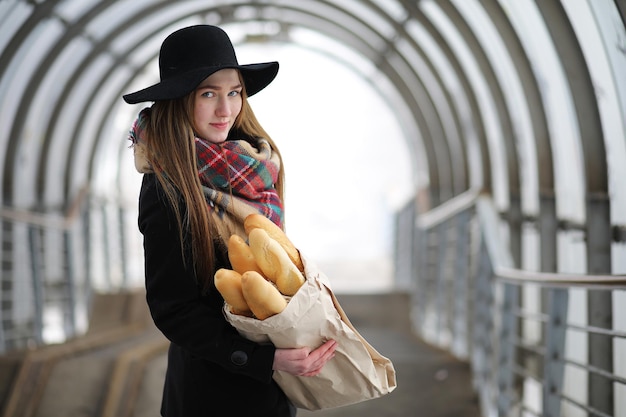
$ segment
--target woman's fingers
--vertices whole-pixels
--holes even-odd
[[[307,376],[314,376],[320,373],[325,364],[333,357],[337,346],[337,342],[333,340],[329,340],[315,350],[310,353],[307,359],[311,363],[307,366],[307,370],[300,375]]]
[[[313,351],[306,347],[295,349],[276,349],[274,369],[288,372],[295,375],[304,376],[313,376],[319,374],[326,363],[334,356],[337,345],[337,341],[329,340]]]
[[[329,360],[333,357],[337,346],[337,342],[333,340],[329,340],[312,352],[309,357],[312,361],[312,366],[314,367],[317,365],[322,366]]]

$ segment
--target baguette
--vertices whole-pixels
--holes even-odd
[[[262,271],[258,265],[250,248],[243,238],[234,234],[229,238],[228,245],[228,256],[233,270],[239,272],[237,273],[242,274],[248,271],[255,271],[262,274]]]
[[[242,276],[237,272],[229,269],[221,268],[216,271],[214,278],[215,286],[229,306],[233,314],[241,315],[250,317],[252,316],[252,312],[244,297],[242,286]]]
[[[283,311],[287,305],[287,302],[282,294],[273,285],[257,272],[253,271],[248,271],[243,274],[241,278],[243,294],[252,312],[257,319],[263,320]]]
[[[269,236],[278,242],[283,248],[293,263],[302,272],[304,272],[304,267],[298,250],[287,236],[283,230],[268,218],[260,214],[249,214],[244,221],[244,227],[245,231],[248,236],[253,229],[258,228],[265,230]]]
[[[251,230],[249,236],[250,248],[258,265],[266,277],[273,282],[281,293],[288,296],[293,296],[304,283],[305,281],[304,277],[297,267],[290,259],[282,246],[275,240],[263,229],[256,228]]]

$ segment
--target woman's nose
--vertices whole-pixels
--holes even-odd
[[[231,112],[230,106],[227,99],[220,99],[218,102],[216,110],[216,115],[221,116],[228,116],[232,113]]]

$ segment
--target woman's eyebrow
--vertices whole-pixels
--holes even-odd
[[[202,84],[196,89],[208,89],[221,90],[222,88],[221,86],[217,85],[206,84]],[[237,84],[226,89],[232,90],[233,89],[242,88],[242,84],[240,83]]]

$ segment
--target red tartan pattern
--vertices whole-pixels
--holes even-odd
[[[280,167],[277,156],[273,153],[269,144],[266,140],[258,140],[258,149],[244,140],[228,141],[218,144],[212,143],[196,137],[196,146],[198,162],[198,171],[201,182],[205,187],[205,194],[212,206],[217,208],[220,213],[234,211],[233,198],[252,207],[281,227],[283,222],[283,205],[273,185],[277,180]]]

